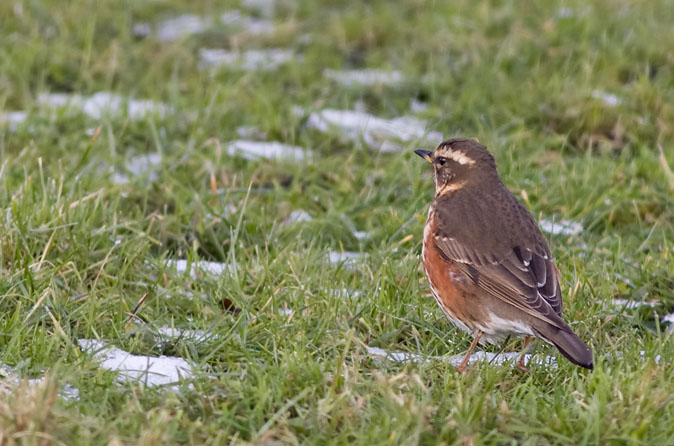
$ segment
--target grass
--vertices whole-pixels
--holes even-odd
[[[10,384],[0,404],[0,444],[370,444],[674,444],[674,344],[671,331],[660,319],[674,307],[674,186],[665,165],[674,166],[673,10],[666,1],[527,2],[354,1],[278,2],[274,35],[248,35],[216,24],[201,34],[170,42],[133,35],[135,23],[152,25],[186,12],[216,18],[239,2],[160,2],[21,0],[0,3],[0,110],[27,110],[28,120],[13,130],[0,126],[0,265],[0,360],[21,378],[47,377],[40,386]],[[526,376],[505,365],[476,364],[462,377],[442,358],[464,353],[471,340],[447,323],[428,292],[419,264],[422,228],[433,185],[426,165],[408,150],[391,154],[308,128],[292,107],[356,109],[387,118],[408,114],[412,99],[429,104],[417,114],[443,135],[477,137],[493,152],[505,183],[537,216],[581,222],[586,230],[573,236],[548,236],[562,275],[566,318],[595,351],[596,368],[591,374],[559,358],[559,368],[533,366]],[[174,388],[147,387],[135,382],[120,383],[76,343],[79,338],[97,338],[136,354],[179,356],[195,363],[195,376]],[[87,95],[101,91],[167,103],[173,111],[134,122],[120,115],[93,119],[73,109],[50,111],[37,103],[40,92],[76,92]],[[198,70],[199,47],[239,49],[292,48],[303,58],[274,71]],[[256,126],[270,139],[305,147],[317,155],[305,161],[249,161],[227,154],[226,146],[241,125]],[[400,86],[345,87],[323,77],[323,69],[376,68],[400,70],[406,81]],[[235,265],[221,276],[181,274],[164,266],[166,259],[211,260]],[[159,152],[162,160],[154,170],[123,184],[113,183],[111,169],[121,171],[131,157]],[[157,327],[168,326],[206,330],[218,336],[204,342],[183,339],[157,344]],[[378,362],[367,354],[367,345],[433,357],[427,362]],[[328,251],[359,251],[367,255],[357,267],[325,265]],[[658,302],[657,307],[633,309],[607,306],[613,298]],[[310,222],[287,224],[288,215],[302,209],[314,217]],[[66,384],[79,390],[78,400],[59,397]],[[371,232],[367,239],[354,238],[353,230]],[[540,342],[537,353],[557,355]],[[145,295],[132,323],[128,316]]]

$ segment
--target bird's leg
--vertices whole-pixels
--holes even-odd
[[[477,346],[480,339],[484,332],[478,330],[465,356],[462,361],[457,368],[457,372],[462,374],[466,371],[470,358],[473,352]]]
[[[525,364],[525,357],[528,345],[529,345],[532,339],[531,335],[527,335],[524,339],[523,344],[523,352],[516,366],[517,369],[522,371],[526,373],[529,371]]]

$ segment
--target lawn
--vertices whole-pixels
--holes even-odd
[[[674,29],[674,9],[669,1],[477,2],[473,1],[149,0],[4,0],[0,10],[0,445],[441,444],[674,444]],[[505,184],[539,219],[561,272],[565,318],[595,352],[595,371],[574,367],[546,343],[536,342],[529,374],[515,370],[502,353],[492,361],[476,361],[464,376],[455,372],[456,357],[466,351],[472,339],[449,324],[432,298],[420,266],[421,237],[433,186],[428,165],[412,153],[454,136],[474,137],[491,149]],[[514,340],[485,352],[520,352],[521,342]]]

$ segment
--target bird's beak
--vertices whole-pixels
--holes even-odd
[[[426,160],[427,162],[432,163],[432,158],[431,156],[433,152],[426,150],[418,149],[413,152],[415,153],[419,156]]]

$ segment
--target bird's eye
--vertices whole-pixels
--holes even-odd
[[[444,166],[447,161],[447,159],[443,157],[438,157],[436,160],[438,164],[442,166],[443,164]]]

